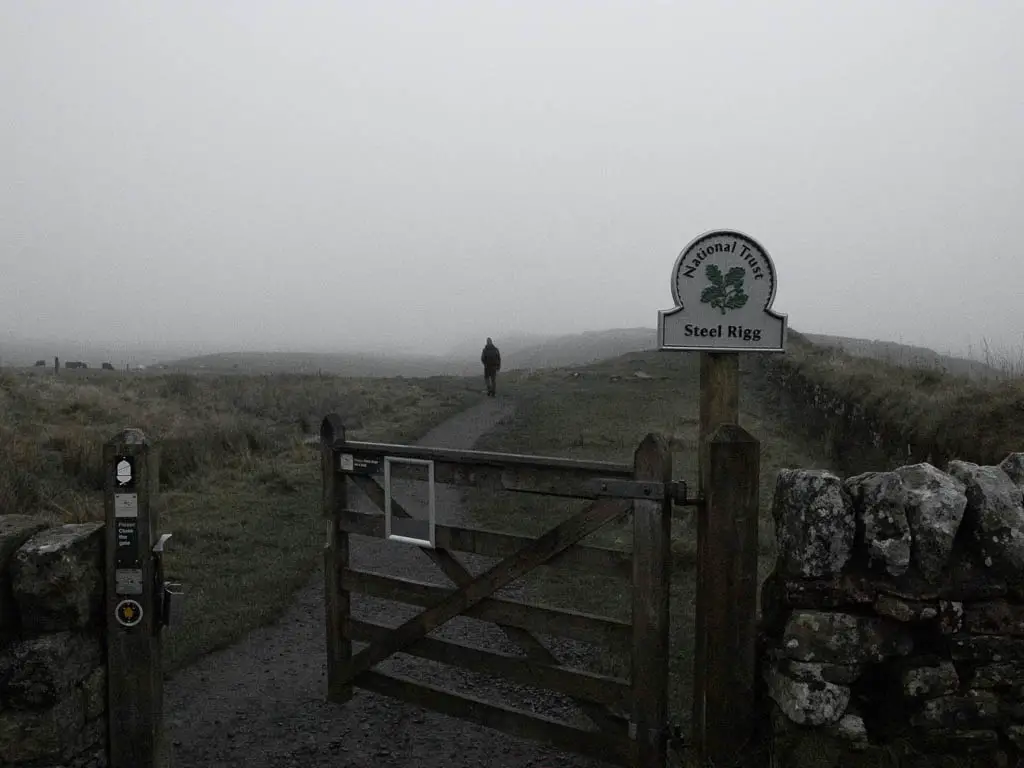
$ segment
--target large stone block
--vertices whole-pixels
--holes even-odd
[[[12,586],[24,628],[36,631],[56,631],[86,627],[101,618],[104,591],[103,546],[103,523],[87,523],[64,525],[37,533],[17,550],[11,564]]]
[[[777,670],[795,680],[806,682],[815,682],[820,680],[839,685],[851,685],[857,681],[863,672],[865,665],[843,665],[814,662],[803,662],[784,658],[780,658],[772,662]]]
[[[928,580],[934,582],[939,579],[950,557],[956,535],[968,504],[963,483],[925,462],[899,468],[895,472],[901,479],[906,498],[907,519],[912,538],[911,560],[919,572]]]
[[[1019,452],[1010,454],[998,465],[1017,486],[1024,492],[1024,452]]]
[[[1016,578],[1024,569],[1024,506],[1020,489],[1000,467],[984,466],[962,461],[952,461],[948,471],[965,485],[967,502],[965,523],[985,565],[1006,578]]]
[[[954,551],[948,573],[939,590],[941,597],[954,601],[971,602],[1003,597],[1009,593],[1009,585],[1006,579],[997,574],[990,568],[983,565],[973,552],[959,552]]]
[[[914,746],[927,751],[931,760],[923,764],[928,767],[945,768],[952,764],[948,761],[955,755],[956,761],[953,765],[966,768],[1011,768],[1007,754],[1001,750],[998,732],[990,728],[942,731],[937,729],[929,730],[914,740]],[[912,763],[916,767],[919,763]]]
[[[912,600],[887,594],[880,594],[874,605],[875,613],[906,623],[928,621],[936,618],[939,613],[937,603],[932,601],[926,601]]]
[[[970,681],[970,686],[975,689],[1012,689],[1024,683],[1024,662],[1018,661],[1011,661],[981,665],[975,668],[973,676]]]
[[[968,690],[964,693],[942,696],[925,701],[921,711],[912,716],[911,723],[915,727],[931,730],[969,730],[980,729],[997,724],[999,716],[999,701],[996,695],[989,691]]]
[[[807,579],[779,576],[773,576],[772,588],[776,590],[780,605],[787,608],[805,608],[821,610],[829,610],[860,606],[870,606],[877,599],[877,587],[861,575],[854,573],[844,573],[827,579]]]
[[[107,666],[101,666],[92,671],[81,683],[84,699],[86,720],[92,720],[105,714],[107,710]]]
[[[827,726],[826,731],[830,735],[848,744],[851,750],[859,752],[870,748],[870,742],[865,723],[861,715],[853,712],[848,712],[835,723]]]
[[[889,658],[908,655],[913,648],[912,636],[906,627],[893,620],[878,617],[816,611],[794,611],[786,623],[779,652],[783,657],[801,661],[846,665],[854,665],[870,662],[879,662]]]
[[[904,490],[900,476],[894,472],[869,472],[847,479],[844,486],[852,499],[855,511],[862,524],[865,547],[869,565],[880,567],[894,577],[905,573],[910,564],[911,550],[911,535],[906,513],[907,494]]]
[[[942,661],[937,665],[909,667],[903,670],[901,676],[903,695],[910,699],[928,699],[956,693],[960,683],[958,674],[953,664],[948,661]]]
[[[0,571],[6,571],[15,552],[34,535],[46,527],[46,523],[38,518],[26,515],[8,514],[10,515],[0,515]]]
[[[803,673],[798,679],[785,673],[773,665],[767,665],[763,674],[769,697],[774,701],[790,721],[803,725],[823,725],[837,722],[844,714],[849,703],[851,693],[848,687],[825,681],[820,674],[820,668],[816,665],[804,665]]]
[[[938,628],[941,635],[951,635],[959,633],[963,631],[964,619],[964,612],[963,603],[956,601],[939,600]]]
[[[779,550],[778,565],[781,575],[808,578],[820,578],[838,574],[850,559],[856,531],[856,521],[851,500],[837,475],[821,470],[798,470],[784,469],[779,471],[773,502],[773,513]]]
[[[0,629],[17,626],[17,608],[12,591],[9,569],[14,554],[24,543],[46,526],[44,522],[35,517],[24,515],[0,515]]]
[[[1012,603],[1005,600],[994,600],[984,602],[965,605],[964,610],[964,630],[976,634],[1019,636],[1024,636],[1024,606]]]
[[[0,755],[9,762],[16,764],[49,759],[57,761],[73,749],[85,722],[83,699],[80,691],[75,691],[62,699],[54,706],[44,710],[10,710],[0,711]]]
[[[1024,661],[1024,638],[1005,635],[975,635],[964,632],[955,634],[950,637],[950,655],[954,661],[966,661],[982,664],[1009,661]]]
[[[61,632],[36,636],[12,644],[0,654],[0,700],[12,708],[34,709],[52,706],[98,669],[102,672],[103,648],[99,634]]]

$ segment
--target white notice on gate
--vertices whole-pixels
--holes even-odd
[[[114,504],[115,518],[138,518],[138,494],[114,494]]]

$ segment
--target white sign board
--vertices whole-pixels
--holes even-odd
[[[436,537],[435,533],[436,519],[434,464],[432,460],[384,456],[385,524],[385,536],[386,540],[408,543],[431,549],[435,548]],[[398,518],[392,514],[392,466],[398,464],[425,466],[428,471],[428,516],[426,520],[409,517]]]
[[[734,230],[714,230],[701,235],[685,247],[677,259],[672,275],[671,288],[676,307],[659,312],[658,325],[659,349],[668,350],[721,352],[785,352],[786,316],[771,311],[776,289],[775,268],[766,250],[751,237]]]
[[[114,493],[114,509],[116,518],[136,518],[139,516],[138,505],[138,495],[133,493],[127,494],[120,494]]]

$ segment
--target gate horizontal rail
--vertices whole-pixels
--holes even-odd
[[[631,700],[630,680],[602,675],[559,665],[546,664],[527,658],[484,649],[471,645],[427,636],[403,652],[409,655],[462,668],[470,671],[501,676],[514,682],[540,688],[602,704],[627,708]],[[348,625],[351,639],[363,642],[382,642],[394,628],[350,618]]]
[[[435,528],[436,548],[470,553],[488,557],[506,557],[513,554],[532,541],[533,537],[483,530],[437,524]],[[567,569],[627,579],[631,579],[632,557],[631,552],[614,548],[577,545],[540,567]],[[385,519],[382,514],[368,513],[347,509],[336,512],[342,531],[352,534],[383,538],[385,533]]]
[[[630,622],[558,608],[537,605],[504,598],[486,598],[464,611],[462,615],[519,628],[534,632],[586,642],[603,644],[622,653],[628,650],[632,639]],[[448,597],[452,590],[439,585],[407,579],[403,579],[345,567],[341,573],[341,584],[344,589],[373,597],[392,600],[415,606],[429,608]]]
[[[435,529],[436,547],[445,550],[465,552],[487,557],[507,557],[533,541],[534,537],[470,528],[437,524]],[[580,572],[592,575],[632,580],[632,550],[579,544],[552,559],[539,568]],[[346,533],[371,537],[384,538],[385,524],[383,514],[346,509],[336,512],[339,526]],[[694,568],[696,564],[695,553],[683,551],[672,553],[672,568],[681,570]]]
[[[561,470],[570,473],[579,472],[589,478],[595,475],[628,479],[633,476],[633,466],[625,463],[573,459],[558,457],[429,447],[355,441],[337,440],[327,446],[348,453],[383,455],[398,457],[426,459],[441,463],[480,467],[538,469]]]
[[[595,499],[603,495],[593,482],[595,478],[629,479],[633,468],[623,464],[484,452],[357,442],[346,442],[338,449],[336,469],[355,476],[381,476],[384,472],[382,457],[423,459],[433,462],[434,479],[436,483],[496,491],[500,490],[564,498]],[[421,480],[421,469],[399,464],[391,467],[392,478],[396,480]],[[342,462],[351,462],[352,469],[343,471]]]
[[[584,730],[537,713],[528,713],[466,694],[456,693],[440,687],[419,682],[397,674],[378,671],[366,671],[355,684],[364,689],[513,735],[544,742],[560,748],[618,765],[630,766],[629,754],[630,744],[625,733]]]

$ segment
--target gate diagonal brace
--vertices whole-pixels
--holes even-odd
[[[539,640],[526,630],[498,623],[497,625],[511,642],[518,646],[528,658],[546,665],[558,665],[562,663]],[[461,591],[474,581],[474,576],[455,558],[453,554],[442,548],[422,550]],[[617,730],[623,724],[604,706],[584,699],[570,697],[599,730]],[[370,499],[373,503],[383,510],[384,502],[384,491],[374,477],[354,476],[352,480]],[[413,517],[398,501],[392,499],[393,512],[400,517]]]
[[[699,504],[699,500],[688,498],[687,493],[687,485],[685,481],[674,481],[666,483],[608,478],[610,479],[598,478],[587,482],[587,487],[597,498],[607,498],[660,501],[669,498],[674,505],[693,506]]]
[[[607,501],[596,501],[588,508],[568,519],[453,592],[445,599],[393,629],[386,640],[371,644],[353,656],[346,671],[346,680],[354,680],[364,672],[427,635],[435,629],[554,556],[571,547],[625,511],[623,505]]]

